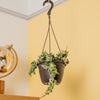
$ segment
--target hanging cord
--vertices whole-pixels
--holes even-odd
[[[43,53],[47,39],[47,38],[49,34],[49,54],[51,51],[51,44],[50,31],[50,27],[51,27],[53,34],[55,40],[58,48],[60,52],[61,54],[61,52],[57,39],[51,22],[51,17],[48,13],[49,22],[47,34],[45,40],[42,51]],[[40,99],[46,96],[48,94],[44,94],[44,95],[40,97]]]
[[[48,36],[49,34],[49,54],[51,51],[51,45],[50,32],[50,23],[51,25],[50,19],[50,15],[48,15],[49,21],[48,29],[46,37],[44,43],[42,51],[43,54],[45,47]]]
[[[50,19],[50,24],[54,37],[58,48],[60,53],[61,53],[60,47],[57,40],[54,30]]]
[[[49,54],[51,51],[51,44],[50,31],[50,26],[51,22],[50,21],[51,17],[50,14],[51,16],[51,11],[54,5],[52,1],[50,0],[45,0],[43,3],[43,7],[46,3],[50,3],[51,4],[51,8],[49,10],[47,14],[48,16],[49,21],[48,30],[45,40],[43,47],[42,52],[43,53],[46,43],[48,35],[49,35]]]
[[[51,25],[50,18],[51,18],[49,14],[48,18],[49,16],[49,54],[51,51],[51,43],[50,32],[50,23]]]
[[[49,54],[51,51],[51,44],[50,31],[50,26],[53,33],[54,38],[55,40],[60,53],[61,53],[60,47],[57,40],[53,27],[51,21],[51,17],[48,13],[49,23],[48,30],[45,40],[42,51],[43,53],[47,39],[47,38],[49,34]]]

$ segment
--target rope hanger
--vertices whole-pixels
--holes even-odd
[[[49,10],[47,14],[48,16],[49,21],[48,25],[48,29],[46,37],[44,43],[42,51],[43,53],[44,51],[47,40],[48,36],[49,38],[49,54],[51,51],[51,41],[50,30],[50,28],[52,32],[55,40],[60,53],[61,53],[61,52],[57,39],[52,25],[51,20],[51,11],[54,6],[54,4],[51,0],[47,0],[43,2],[43,7],[46,3],[50,3],[51,4],[51,8]]]

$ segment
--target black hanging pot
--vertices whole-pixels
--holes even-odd
[[[52,1],[50,0],[49,3],[51,3],[51,7],[48,12],[47,15],[48,13],[49,23],[48,30],[45,40],[43,47],[42,52],[44,52],[45,45],[47,40],[47,37],[49,37],[49,54],[51,51],[51,45],[50,30],[51,30],[53,34],[55,40],[58,48],[61,54],[61,51],[57,40],[56,37],[53,27],[51,21],[51,11],[54,5]],[[40,62],[37,64],[39,69],[40,76],[42,83],[46,85],[47,84],[48,84],[50,77],[48,70],[45,69],[41,66],[45,64],[45,61],[41,61],[43,62]],[[59,84],[61,82],[63,75],[64,69],[66,65],[67,64],[65,64],[60,60],[54,60],[53,62],[55,63],[57,70],[59,74],[60,75],[56,75],[55,78],[56,82],[57,80],[57,84]],[[44,5],[49,1],[47,0],[42,4]]]
[[[45,64],[45,61],[41,61],[43,62],[38,63],[38,66],[41,80],[43,84],[48,85],[48,83],[50,78],[50,74],[49,74],[48,70],[45,69],[41,66]],[[55,78],[55,80],[58,82],[55,84],[59,85],[57,84],[61,83],[61,81],[63,77],[64,69],[66,65],[60,60],[55,60],[54,62],[56,66],[57,70],[59,73],[59,75],[56,75]]]

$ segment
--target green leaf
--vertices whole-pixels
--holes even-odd
[[[68,64],[69,62],[68,57],[67,59],[68,53],[68,51],[66,50],[62,52],[55,55],[51,53],[43,52],[39,57],[37,60],[38,61],[33,61],[31,64],[30,70],[29,73],[30,77],[32,74],[35,74],[35,71],[37,67],[37,64],[42,61],[45,61],[44,65],[41,66],[46,69],[46,71],[47,69],[50,75],[50,77],[48,87],[45,93],[45,94],[49,95],[48,94],[52,92],[53,89],[56,84],[57,81],[55,80],[55,76],[59,74],[59,72],[57,70],[55,63],[52,61],[57,60],[61,60],[63,63]]]

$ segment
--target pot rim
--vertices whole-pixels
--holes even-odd
[[[52,62],[54,62],[58,63],[56,62],[64,64],[66,67],[66,65],[63,61],[59,60],[55,60]],[[39,65],[45,62],[45,60],[44,61],[40,61],[40,62],[36,64]]]

